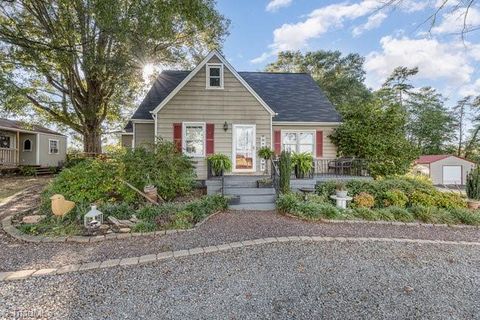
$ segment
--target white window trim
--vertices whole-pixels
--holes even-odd
[[[33,148],[32,147],[32,140],[30,139],[26,139],[23,141],[22,150],[24,152],[31,152]],[[30,149],[25,149],[25,143],[26,141],[30,141]]]
[[[313,146],[312,155],[314,158],[318,158],[316,156],[316,144],[317,146],[316,139],[316,130],[283,130],[282,128],[281,133],[281,151],[283,151],[284,141],[283,143],[284,138],[283,138],[285,133],[297,133],[295,134],[302,133],[312,133],[313,135]],[[298,152],[298,139],[297,142],[297,151],[295,152]]]
[[[203,158],[205,157],[206,147],[206,122],[182,122],[182,152],[186,155],[190,157],[197,158]],[[186,152],[186,127],[191,125],[192,126],[197,126],[201,125],[203,130],[203,153],[201,154],[190,154]]]
[[[256,136],[256,124],[232,124],[232,166],[233,164],[232,172],[238,172],[236,173],[247,172],[256,172],[257,170],[256,155],[257,153],[256,142],[257,137]],[[238,127],[252,127],[253,129],[253,146],[252,165],[252,169],[236,169],[236,132],[235,128]]]
[[[57,139],[48,139],[49,143],[48,144],[49,154],[59,154],[60,150],[59,149],[60,145],[59,144],[59,140]],[[56,141],[57,143],[57,151],[56,153],[52,153],[51,150],[51,149],[50,145],[51,141]]]
[[[224,89],[224,67],[222,63],[207,63],[206,66],[206,89],[211,89],[215,90],[220,89]],[[220,86],[218,87],[214,86],[210,86],[210,68],[220,68]]]

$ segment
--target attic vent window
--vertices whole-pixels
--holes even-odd
[[[209,89],[223,89],[223,64],[207,64],[206,66],[207,80],[206,78],[207,83],[205,84],[207,84],[206,88]]]

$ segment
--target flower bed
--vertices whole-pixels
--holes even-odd
[[[354,198],[346,210],[338,209],[328,197],[335,192],[335,182],[327,182],[317,186],[316,193],[304,200],[302,195],[291,193],[280,196],[277,200],[277,208],[280,213],[287,213],[309,220],[332,219],[359,219],[373,221],[393,221],[410,222],[419,221],[427,223],[480,225],[480,211],[468,210],[466,200],[456,193],[439,192],[429,181],[403,177],[394,177],[375,181],[353,180],[347,182],[348,194]]]
[[[11,220],[17,228],[27,234],[52,236],[79,235],[101,235],[116,232],[124,233],[135,232],[147,232],[170,229],[188,229],[211,214],[227,208],[227,199],[220,196],[199,196],[199,189],[195,189],[195,171],[190,159],[179,152],[172,142],[159,141],[153,146],[147,146],[124,151],[108,158],[84,159],[63,170],[42,193],[41,205],[33,217],[15,217]],[[94,203],[104,215],[103,224],[96,224],[88,228],[84,227],[84,217]],[[59,217],[52,214],[52,195],[63,195],[54,197],[61,204],[55,207],[65,208],[69,204],[75,203],[74,209]],[[153,205],[142,196],[140,191],[147,186],[157,191],[161,205]]]

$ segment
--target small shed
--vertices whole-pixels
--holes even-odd
[[[465,185],[467,173],[471,171],[476,165],[474,162],[465,159],[454,155],[424,155],[415,160],[414,171],[420,173],[427,175],[430,177],[434,185]]]

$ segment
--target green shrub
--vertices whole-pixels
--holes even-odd
[[[389,211],[393,216],[395,221],[410,222],[411,222],[415,220],[413,214],[404,208],[392,206],[387,208],[383,209]]]
[[[480,200],[480,167],[476,166],[478,167],[474,169],[467,174],[466,185],[466,193],[468,198],[474,200]]]
[[[378,216],[376,212],[374,210],[366,208],[354,208],[353,211],[353,216],[359,218],[364,219],[362,220],[367,220],[371,221],[378,220]]]
[[[105,220],[108,216],[112,216],[118,219],[129,219],[132,215],[134,212],[134,210],[129,204],[121,202],[123,203],[116,203],[112,204],[108,203],[103,205],[99,207],[99,209],[104,215]]]
[[[185,210],[179,212],[173,217],[171,225],[168,227],[171,229],[187,229],[192,227],[193,226],[194,214],[190,211]]]
[[[480,225],[480,214],[477,212],[473,212],[469,210],[461,208],[457,208],[455,209],[451,209],[450,212],[453,218],[456,222],[458,222],[469,225]]]
[[[415,205],[410,208],[410,210],[416,219],[423,222],[428,223],[438,223],[438,219],[437,215],[438,211],[438,208],[434,207],[419,205]]]
[[[140,221],[133,226],[132,231],[133,232],[151,232],[156,230],[156,224],[152,222],[148,221]]]
[[[20,166],[20,174],[23,176],[34,176],[36,175],[36,171],[35,167],[31,166]]]
[[[375,202],[375,198],[370,194],[366,192],[361,192],[354,196],[353,201],[355,207],[364,208],[371,208],[374,206]]]
[[[435,195],[435,200],[437,208],[438,207],[449,209],[465,208],[467,207],[467,203],[465,199],[461,197],[461,195],[457,193],[451,192],[439,192]]]
[[[292,170],[292,164],[290,152],[282,151],[279,162],[279,170],[280,178],[279,185],[280,193],[281,193],[285,194],[290,192],[290,178]]]
[[[307,195],[306,195],[308,203],[309,202],[320,204],[330,204],[330,200],[328,197],[322,196],[312,193]]]
[[[280,194],[277,199],[276,202],[276,207],[279,212],[284,213],[288,213],[297,212],[300,201],[298,197],[295,193],[287,193],[283,194]]]
[[[162,216],[172,216],[178,212],[182,210],[182,206],[177,204],[171,203],[165,203],[159,206],[151,205],[147,205],[141,208],[137,212],[137,217],[142,220],[149,221],[154,221],[157,217]]]
[[[185,206],[184,210],[189,211],[193,214],[193,222],[195,223],[199,222],[209,215],[221,210],[225,210],[228,206],[228,200],[224,197],[220,195],[213,195],[209,196],[203,196],[200,200],[194,201]]]
[[[166,142],[160,139],[155,145],[149,146],[141,146],[128,150],[119,156],[120,170],[120,176],[125,180],[137,188],[141,190],[147,185],[153,184],[157,189],[159,196],[168,201],[169,201],[180,195],[183,195],[191,191],[195,182],[195,173],[192,161],[187,157],[178,151],[175,145],[171,142]],[[130,200],[135,202],[139,197],[137,194],[129,189]],[[126,186],[123,187],[128,190]]]
[[[376,209],[375,211],[378,220],[387,221],[395,221],[396,219],[394,213],[389,209],[391,208],[384,208],[380,209]]]
[[[408,197],[406,196],[404,192],[398,189],[394,189],[392,190],[387,191],[382,195],[383,205],[385,207],[394,206],[404,208],[406,205],[408,201]]]
[[[123,196],[119,187],[119,183],[116,179],[117,173],[117,167],[115,163],[109,161],[89,160],[81,163],[73,167],[63,170],[49,185],[42,195],[42,202],[49,207],[50,203],[50,197],[54,194],[61,194],[67,199],[79,203],[103,203],[112,202],[122,198]]]
[[[435,207],[436,205],[436,200],[433,195],[429,194],[419,191],[414,191],[410,199],[411,205],[415,205],[426,206]]]

